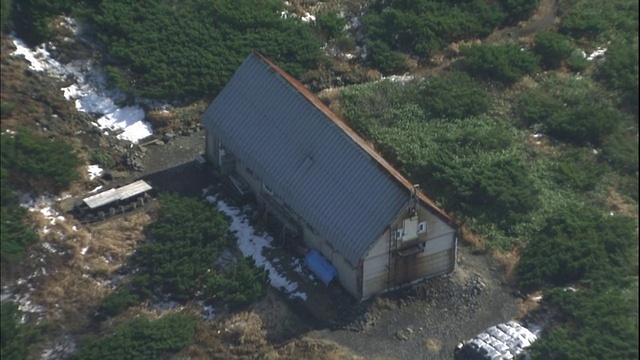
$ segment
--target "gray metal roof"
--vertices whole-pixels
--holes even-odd
[[[237,156],[280,198],[322,236],[353,265],[357,264],[409,199],[411,184],[369,147],[322,103],[296,80],[259,54],[251,53],[203,115],[202,120],[206,129],[217,135],[223,145]]]

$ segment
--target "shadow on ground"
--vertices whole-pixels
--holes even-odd
[[[196,165],[194,161],[190,161],[179,165],[156,172],[142,176],[141,179],[147,182],[159,193],[177,193],[184,196],[197,197],[202,196],[202,189],[209,187],[215,180],[213,176],[208,172],[200,170]]]

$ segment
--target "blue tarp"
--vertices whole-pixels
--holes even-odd
[[[319,277],[322,282],[327,286],[338,274],[337,269],[324,257],[316,250],[311,250],[306,256],[305,258],[307,265],[315,275]]]

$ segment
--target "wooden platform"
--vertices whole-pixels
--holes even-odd
[[[108,204],[133,197],[137,195],[142,194],[152,189],[152,187],[143,180],[140,180],[122,187],[108,190],[86,198],[82,200],[91,210]]]

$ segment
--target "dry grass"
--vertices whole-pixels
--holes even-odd
[[[429,352],[434,353],[439,353],[441,350],[443,345],[441,340],[433,338],[427,338],[424,343],[425,347]]]
[[[530,294],[528,298],[523,300],[519,299],[517,303],[518,307],[518,312],[516,316],[516,320],[522,320],[530,313],[535,310],[539,308],[542,297],[542,293],[543,292],[540,291]]]
[[[145,226],[150,223],[151,217],[146,213],[141,212],[130,214],[120,218],[101,223],[93,227],[89,227],[91,241],[91,245],[86,254],[88,258],[94,261],[100,261],[109,263],[110,270],[118,268],[144,239],[143,231]]]
[[[221,324],[222,332],[223,336],[231,340],[234,344],[242,345],[247,348],[254,348],[258,350],[268,345],[266,338],[266,332],[264,328],[262,319],[259,315],[252,311],[248,311],[235,314]]]
[[[516,266],[520,259],[521,255],[517,249],[514,249],[508,252],[498,252],[496,251],[492,253],[492,257],[502,266],[503,272],[506,278],[509,282],[514,283],[515,281],[515,276],[514,271]]]
[[[463,242],[471,246],[475,249],[484,249],[485,245],[484,239],[479,235],[475,233],[470,229],[468,225],[464,224],[460,229],[460,237]]]
[[[608,188],[606,199],[606,203],[610,211],[631,217],[638,217],[637,209],[620,195],[614,187]]]
[[[318,94],[318,98],[332,110],[335,114],[344,119],[344,110],[341,99],[341,94],[342,88],[328,88],[322,91]]]
[[[269,289],[266,296],[252,307],[253,311],[260,317],[264,331],[268,340],[274,342],[280,342],[291,337],[291,334],[297,334],[306,330],[301,326],[301,322],[298,318],[287,305],[286,303],[281,300],[274,290]]]
[[[79,330],[89,325],[93,314],[102,300],[111,290],[109,279],[111,273],[121,267],[138,244],[144,239],[143,230],[144,226],[149,223],[150,217],[144,213],[133,214],[119,219],[114,219],[95,226],[82,226],[72,219],[58,220],[54,225],[39,212],[31,212],[28,217],[39,230],[47,227],[49,231],[45,234],[43,230],[39,231],[42,242],[50,245],[38,245],[32,249],[30,261],[25,267],[42,274],[32,279],[33,290],[30,295],[32,301],[46,308],[45,319],[50,322],[64,323],[67,330]]]
[[[265,354],[264,359],[272,360],[287,359],[331,360],[362,360],[365,358],[354,353],[350,350],[330,340],[307,338],[306,336],[288,343],[282,347],[271,351]]]

